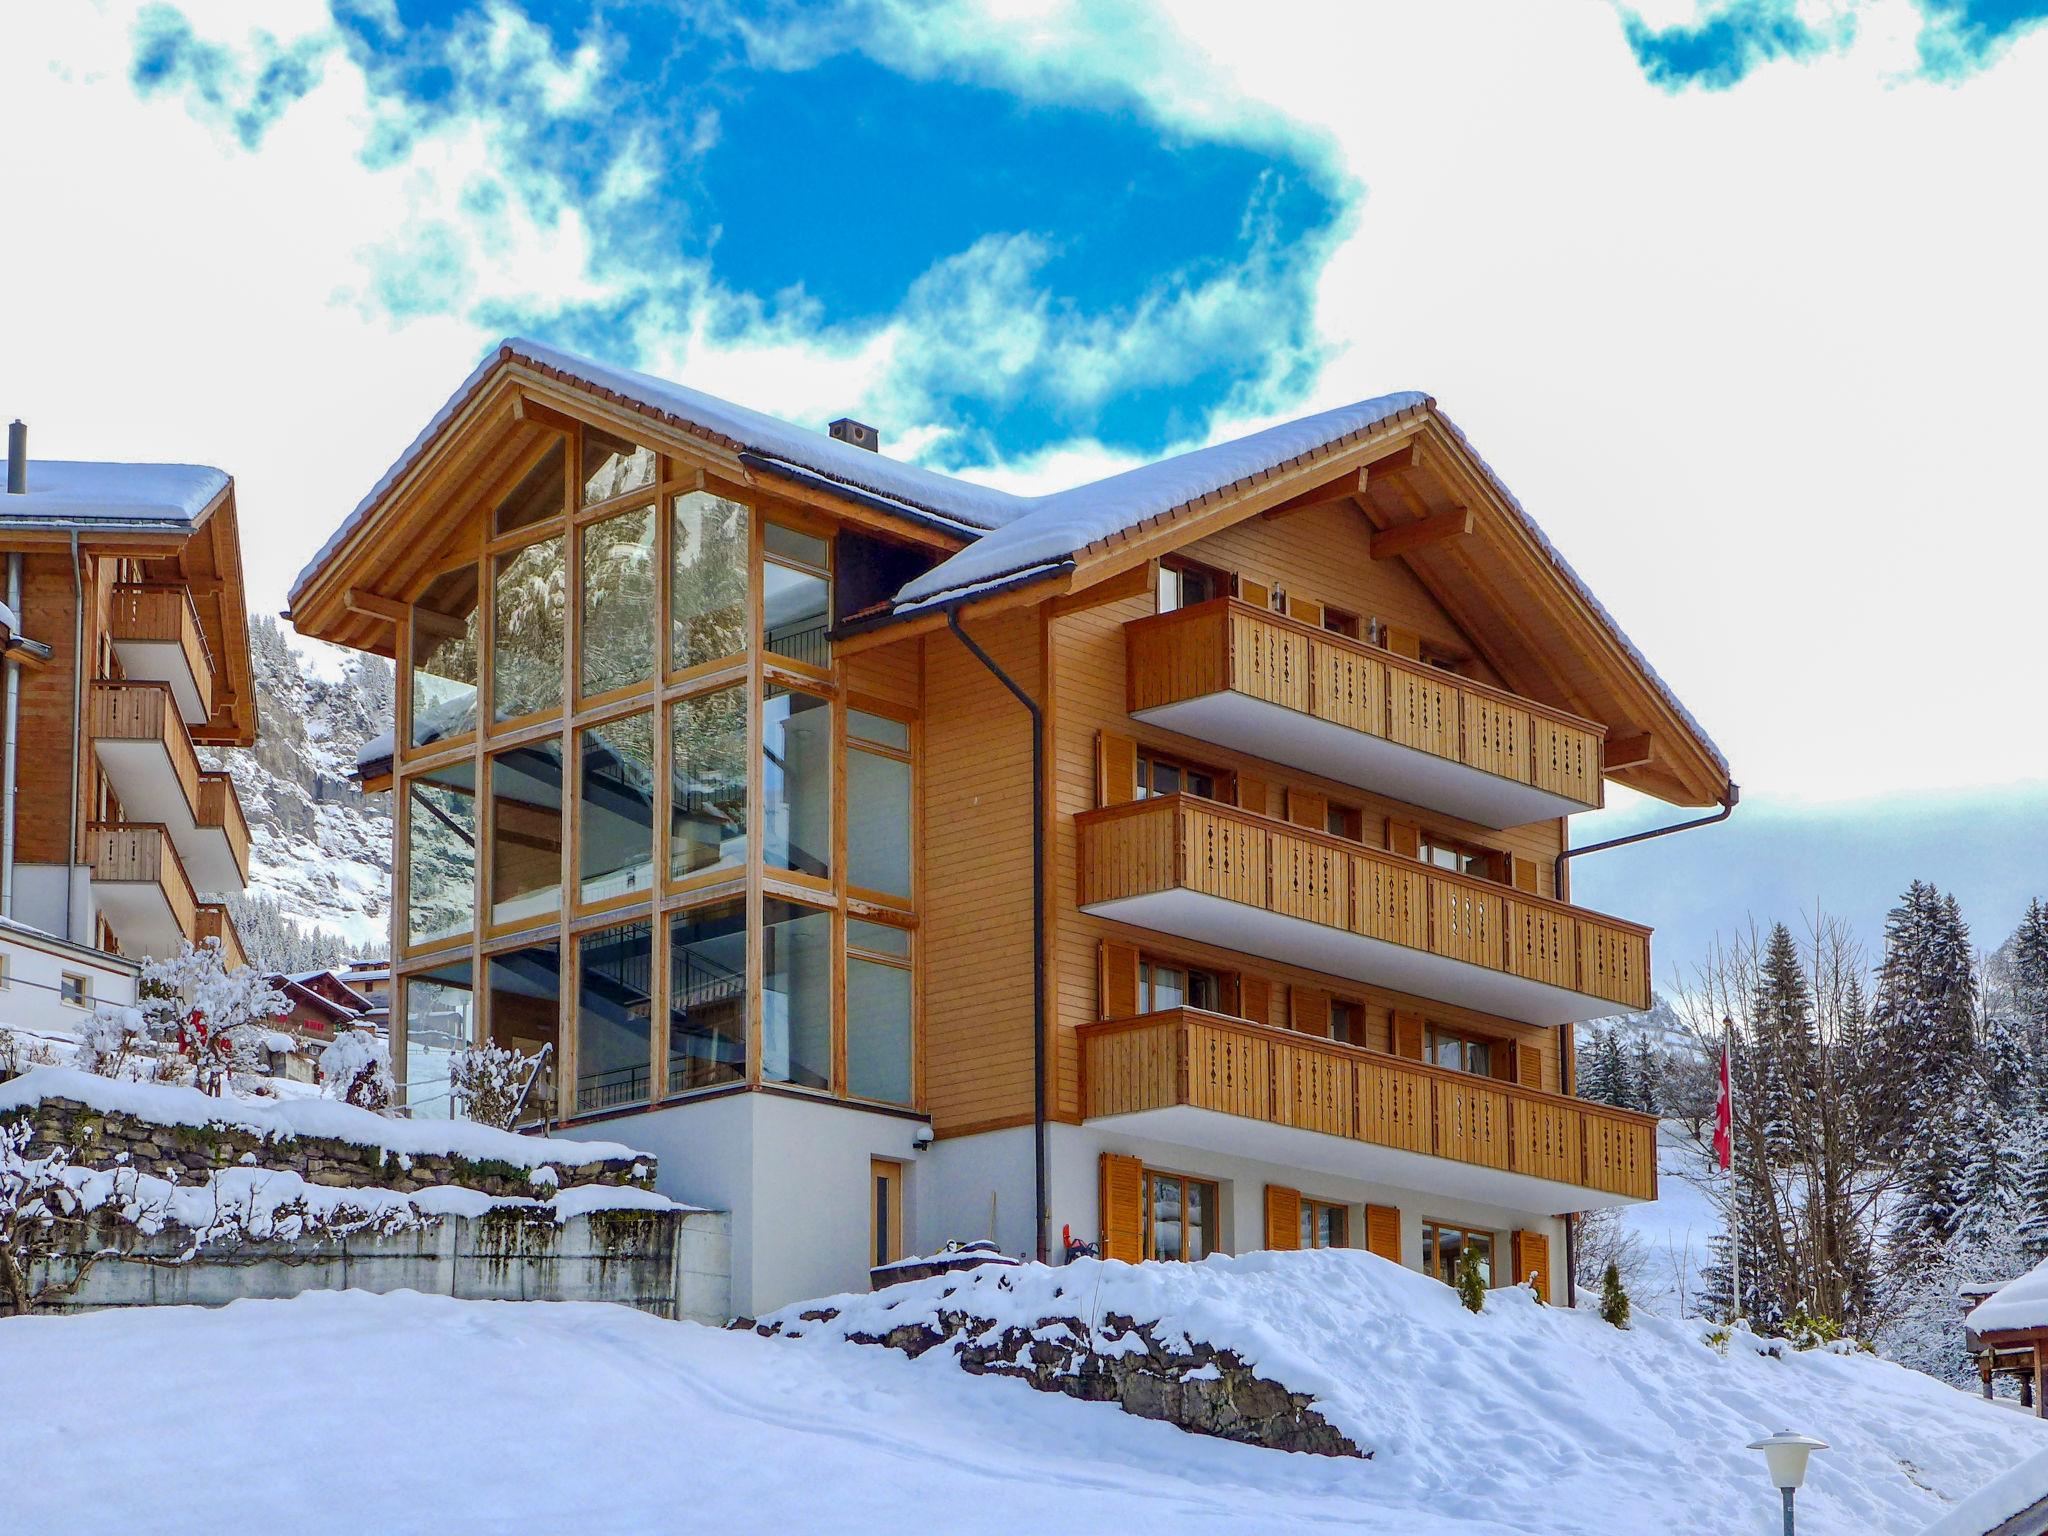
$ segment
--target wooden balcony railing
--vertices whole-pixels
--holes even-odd
[[[1604,725],[1367,644],[1228,597],[1126,622],[1127,709],[1132,714],[1229,690],[1594,807],[1603,804]]]
[[[220,904],[202,903],[196,909],[194,944],[202,944],[212,938],[220,939],[223,962],[230,970],[240,968],[248,963],[247,956],[226,907]]]
[[[87,859],[94,882],[156,885],[168,905],[171,923],[188,939],[196,932],[198,900],[166,829],[159,825],[117,823],[94,823],[87,828]]]
[[[169,643],[179,645],[205,712],[212,713],[214,692],[214,667],[204,632],[188,590],[180,585],[117,585],[111,593],[110,634],[117,643],[128,641]]]
[[[88,711],[88,734],[95,741],[134,741],[162,744],[184,796],[186,809],[196,816],[200,802],[202,773],[190,735],[167,685],[155,682],[130,683],[96,682],[91,687]],[[141,815],[161,814],[161,808],[141,805],[125,808]]]
[[[250,830],[232,778],[227,772],[202,771],[199,781],[196,820],[201,826],[219,828],[225,832],[246,885],[250,862]]]
[[[1199,797],[1175,794],[1082,813],[1076,819],[1080,835],[1080,906],[1176,889],[1210,895],[1641,1010],[1651,1007],[1649,928],[1468,876]]]
[[[1189,1106],[1567,1184],[1635,1200],[1657,1198],[1655,1118],[1191,1008],[1080,1026],[1083,1115],[1089,1119],[1177,1106]]]

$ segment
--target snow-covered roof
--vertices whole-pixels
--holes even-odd
[[[1965,1316],[1965,1327],[1973,1332],[2001,1331],[2019,1329],[2048,1328],[2048,1260],[1995,1290]]]
[[[200,465],[30,459],[27,467],[28,490],[22,495],[0,494],[0,523],[62,527],[94,527],[113,523],[155,525],[173,529],[188,527],[227,487],[230,477],[219,469]]]
[[[359,749],[355,764],[360,772],[374,765],[389,763],[395,751],[395,729],[388,728],[366,740]]]
[[[2008,1469],[1923,1530],[1920,1536],[1992,1536],[2000,1532],[2041,1531],[2048,1528],[2048,1452]],[[2032,1521],[2022,1521],[2021,1516],[2033,1515]]]

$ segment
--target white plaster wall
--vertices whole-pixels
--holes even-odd
[[[1032,1216],[1035,1193],[1032,1133],[1028,1126],[939,1141],[923,1157],[917,1170],[920,1187],[917,1247],[921,1253],[933,1253],[952,1240],[992,1239],[1007,1254],[1033,1256],[1037,1248]],[[1060,1227],[1054,1223],[1049,1240],[1057,1248]]]
[[[75,1032],[92,1012],[90,1006],[81,1008],[63,1002],[59,988],[63,973],[85,974],[90,980],[92,1002],[132,1006],[136,995],[136,972],[109,958],[44,946],[32,937],[0,927],[0,952],[6,959],[6,983],[0,986],[0,1022],[59,1033]]]

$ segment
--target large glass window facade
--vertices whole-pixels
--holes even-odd
[[[559,741],[548,739],[509,749],[491,756],[491,923],[495,928],[553,921],[559,913],[563,832],[562,756]]]
[[[405,982],[404,1103],[414,1118],[452,1118],[453,1108],[449,1079],[449,1064],[454,1053],[474,1043],[474,992],[471,965],[466,959],[409,977]]]
[[[743,1080],[746,1068],[746,925],[744,900],[732,899],[673,913],[669,919],[669,984],[670,1002],[667,1090],[672,1095]]]
[[[554,1117],[556,1070],[558,1063],[558,1005],[562,985],[559,944],[551,941],[491,955],[485,965],[489,1040],[496,1046],[517,1051],[536,1063],[518,1123],[523,1125]]]
[[[547,712],[561,707],[566,586],[563,537],[558,535],[496,557],[494,564],[492,692],[493,719],[501,722]]]
[[[850,1096],[899,1104],[912,1103],[912,980],[909,933],[901,928],[860,920],[847,921],[847,972],[845,1002],[846,1090]]]
[[[831,875],[831,704],[824,697],[780,687],[769,687],[764,702],[762,730],[763,858],[768,867],[826,879]]]
[[[643,712],[588,728],[579,733],[580,782],[579,853],[579,901],[596,905],[645,893],[651,888],[654,856],[655,743],[652,712]]]
[[[821,668],[830,666],[830,546],[827,540],[778,523],[765,523],[763,576],[764,640],[767,650],[781,657]]]
[[[411,652],[412,661],[410,742],[416,748],[469,734],[475,728],[478,681],[478,617],[479,585],[477,568],[473,563],[448,572],[435,579],[412,609]]]
[[[765,901],[762,956],[763,1078],[809,1087],[831,1087],[832,1028],[831,1003],[832,947],[832,914],[826,910],[773,899]]]
[[[748,608],[748,512],[746,506],[702,491],[676,497],[671,524],[671,668],[682,670],[744,653],[747,648],[746,623]]]
[[[747,858],[747,754],[746,685],[739,684],[676,701],[669,712],[672,738],[669,875],[674,881],[742,867]]]
[[[581,433],[581,505],[594,506],[652,485],[656,477],[657,457],[652,450],[632,444],[587,425]]]
[[[575,1112],[588,1113],[643,1104],[649,1099],[651,1074],[652,960],[652,923],[641,921],[584,935],[578,942],[576,1087]]]
[[[474,765],[466,760],[406,779],[407,940],[413,946],[429,945],[469,934],[473,928],[477,872],[477,821]]]
[[[542,523],[565,512],[565,449],[560,441],[553,443],[514,489],[495,507],[492,526],[495,533],[505,534]]]
[[[912,769],[907,753],[888,752],[854,737],[855,721],[864,717],[850,710],[846,795],[847,881],[854,887],[907,901],[911,899],[912,845]]]
[[[644,683],[653,676],[657,635],[658,581],[655,510],[652,505],[586,525],[580,530],[581,586],[580,689],[584,695],[596,695]]]

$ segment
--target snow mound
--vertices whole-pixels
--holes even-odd
[[[1189,1265],[1095,1261],[968,1272],[794,1306],[761,1321],[818,1349],[959,1311],[1003,1329],[1073,1317],[1112,1344],[1103,1320],[1114,1314],[1155,1325],[1156,1334],[1234,1351],[1260,1376],[1312,1396],[1325,1419],[1371,1454],[1373,1496],[1392,1504],[1499,1518],[1509,1530],[1691,1530],[1683,1516],[1745,1508],[1770,1492],[1751,1441],[1785,1426],[1826,1439],[1833,1449],[1816,1457],[1801,1502],[1801,1529],[1814,1532],[1916,1532],[2003,1467],[2048,1448],[2048,1426],[1859,1351],[1800,1351],[1741,1331],[1716,1338],[1710,1325],[1639,1315],[1634,1328],[1616,1331],[1590,1313],[1543,1306],[1519,1287],[1489,1293],[1484,1314],[1466,1312],[1450,1287],[1360,1250],[1222,1256]],[[803,1319],[830,1308],[829,1322]]]
[[[330,1098],[287,1099],[263,1103],[211,1096],[185,1086],[112,1080],[66,1067],[38,1067],[0,1086],[0,1115],[53,1099],[67,1099],[104,1113],[123,1113],[157,1124],[202,1127],[210,1124],[236,1128],[273,1139],[335,1138],[401,1156],[446,1155],[534,1168],[549,1164],[573,1166],[644,1157],[642,1153],[620,1143],[558,1139],[521,1135],[460,1120],[416,1120],[389,1118]]]

